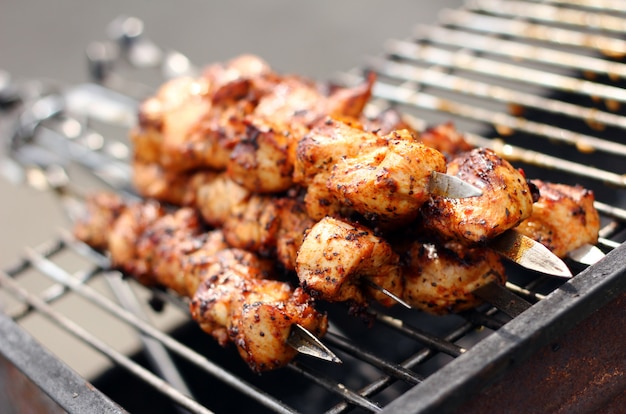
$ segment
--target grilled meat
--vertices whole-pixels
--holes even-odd
[[[467,142],[463,136],[455,127],[451,122],[447,122],[430,127],[421,133],[418,138],[420,142],[429,147],[436,149],[445,155],[448,162],[456,156],[468,151],[470,151],[475,148],[471,144]]]
[[[422,208],[423,226],[445,238],[474,243],[484,242],[516,226],[531,215],[534,196],[522,172],[514,168],[510,163],[496,155],[492,150],[479,148],[455,157],[448,165],[448,174],[457,176],[463,180],[482,189],[482,196],[459,199],[453,199],[435,196]]]
[[[219,173],[210,170],[177,172],[168,171],[160,165],[156,163],[146,163],[136,160],[132,164],[133,175],[132,180],[133,187],[143,198],[154,199],[167,203],[180,206],[195,206],[199,204],[198,199],[199,190],[203,184],[216,180]]]
[[[246,55],[222,65],[218,64],[210,66],[201,77],[176,79],[164,84],[155,96],[145,100],[140,107],[138,127],[131,132],[131,139],[136,150],[135,159],[146,164],[158,164],[171,172],[187,171],[198,168],[227,169],[232,179],[250,190],[258,192],[281,192],[291,187],[295,145],[314,123],[327,116],[358,117],[369,99],[374,78],[374,74],[362,84],[352,88],[335,87],[292,75],[280,75],[272,71],[265,62],[253,56]]]
[[[398,130],[385,135],[364,130],[362,125],[331,120],[314,127],[298,145],[294,182],[308,187],[305,201],[309,215],[318,220],[325,216],[346,215],[351,211],[355,211],[369,218],[396,225],[408,222],[416,217],[421,206],[429,198],[428,185],[432,171],[445,172],[446,166],[443,154],[419,143],[410,130]]]
[[[210,65],[199,78],[182,77],[172,80],[164,84],[154,96],[147,99],[140,106],[137,126],[131,133],[131,138],[135,151],[135,156],[142,162],[159,164],[171,171],[186,171],[200,167],[226,168],[234,139],[246,129],[242,119],[253,110],[260,96],[266,93],[276,82],[276,77],[265,62],[254,56],[244,55],[223,64]]]
[[[599,215],[593,204],[595,199],[593,192],[580,186],[572,186],[547,182],[539,180],[531,180],[532,184],[539,190],[540,198],[534,203],[531,216],[522,222],[515,230],[545,245],[556,255],[563,258],[571,251],[586,244],[597,244],[600,225]]]
[[[193,319],[197,321],[203,330],[217,339],[222,345],[226,345],[229,341],[235,344],[241,356],[253,370],[259,372],[282,367],[296,355],[296,351],[286,343],[293,325],[297,323],[317,336],[325,334],[327,319],[313,309],[310,297],[299,288],[292,290],[287,283],[252,277],[253,273],[242,267],[235,268],[228,266],[224,268],[208,271],[191,302],[190,308]]]
[[[359,304],[365,304],[369,296],[388,306],[394,305],[394,301],[366,283],[365,278],[401,297],[403,288],[398,257],[387,242],[374,234],[371,230],[364,226],[333,218],[327,217],[318,222],[307,232],[296,258],[296,269],[300,282],[304,289],[316,297],[332,302],[349,301]]]
[[[73,230],[76,238],[97,249],[107,249],[109,241],[108,235],[121,214],[126,210],[126,204],[117,194],[106,192],[103,192],[92,195],[85,204],[84,214],[75,222]]]
[[[401,130],[382,137],[384,141],[384,145],[353,157],[347,157],[334,165],[326,184],[330,192],[340,203],[369,218],[383,223],[404,224],[414,220],[419,213],[420,206],[431,197],[428,188],[432,172],[435,171],[444,173],[446,169],[446,162],[443,154],[416,141],[414,136],[408,130]]]
[[[437,243],[414,241],[401,250],[402,264],[402,276],[404,284],[404,294],[401,298],[414,308],[420,309],[433,314],[446,314],[452,312],[459,312],[476,307],[483,301],[474,295],[475,290],[489,283],[505,284],[506,280],[505,270],[499,255],[493,251],[482,247],[468,247],[456,242]]]
[[[294,324],[298,324],[319,337],[327,330],[327,316],[315,310],[312,298],[300,288],[293,289],[287,282],[267,279],[273,267],[249,251],[227,247],[220,230],[206,231],[200,221],[196,211],[190,208],[181,208],[170,214],[157,203],[148,201],[126,204],[118,196],[99,194],[86,201],[89,213],[77,224],[75,235],[95,247],[109,250],[114,265],[145,284],[163,286],[191,299],[190,309],[193,319],[222,345],[232,342],[251,369],[258,372],[279,368],[289,362],[297,353],[287,345],[287,339]],[[115,205],[115,215],[108,214],[106,209]],[[92,236],[97,231],[102,232],[103,238]]]

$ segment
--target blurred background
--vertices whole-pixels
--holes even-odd
[[[171,1],[117,0],[78,2],[67,0],[29,0],[25,1],[4,1],[0,7],[0,70],[6,71],[14,80],[49,79],[71,85],[88,80],[85,50],[90,41],[106,40],[106,27],[118,16],[134,16],[144,21],[146,34],[162,47],[182,52],[198,65],[224,60],[242,53],[254,53],[264,58],[278,71],[296,73],[322,80],[332,78],[336,72],[349,70],[361,64],[366,56],[379,54],[386,39],[410,37],[413,27],[420,23],[434,23],[440,10],[446,7],[459,7],[461,0],[393,0],[389,1],[357,0],[330,0],[302,1],[290,0],[207,2],[195,0]],[[67,221],[50,195],[12,184],[0,177],[0,192],[3,201],[0,205],[0,267],[15,262],[25,246],[33,246],[54,236],[60,226],[67,227]]]

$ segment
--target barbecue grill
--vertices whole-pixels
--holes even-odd
[[[565,281],[508,264],[510,295],[461,315],[433,316],[400,308],[384,309],[373,306],[371,327],[358,321],[340,305],[321,304],[329,314],[332,329],[322,341],[344,361],[339,366],[302,355],[284,369],[259,375],[249,372],[232,349],[219,347],[187,317],[186,303],[167,292],[143,287],[108,268],[107,258],[73,239],[66,230],[45,244],[26,249],[23,258],[0,273],[2,299],[0,357],[6,400],[40,406],[39,412],[243,412],[492,412],[505,407],[511,412],[618,412],[625,403],[624,317],[626,306],[626,263],[623,244],[626,219],[625,139],[626,119],[623,113],[626,42],[621,38],[626,21],[626,2],[475,0],[460,9],[445,11],[436,25],[417,28],[409,39],[388,41],[381,55],[367,59],[362,67],[339,75],[335,81],[347,84],[360,81],[369,70],[379,74],[369,111],[373,113],[394,106],[407,115],[418,128],[451,120],[477,146],[490,147],[526,171],[527,176],[571,184],[577,183],[594,190],[603,225],[598,246],[607,256],[591,267],[568,261],[576,277]],[[166,78],[198,70],[183,55],[160,48],[137,30],[137,19],[124,18],[114,22],[110,40],[88,45],[89,72],[93,82],[62,89],[39,82],[4,83],[0,95],[5,118],[12,121],[4,138],[6,157],[2,162],[5,173],[55,193],[67,214],[76,212],[76,196],[100,188],[112,188],[130,197],[127,131],[138,100],[164,79],[145,72],[157,66]],[[36,323],[73,341],[76,351],[110,360],[111,368],[89,381],[32,336],[31,328]],[[120,328],[108,335],[136,335],[143,344],[138,352],[117,349],[91,331],[91,325],[109,323]],[[90,319],[66,311],[72,301],[78,301]]]

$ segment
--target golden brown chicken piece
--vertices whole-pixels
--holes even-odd
[[[243,120],[247,114],[251,113],[261,96],[271,89],[278,79],[265,62],[255,56],[245,55],[222,64],[216,64],[209,66],[200,78],[183,77],[166,82],[153,97],[146,99],[139,108],[138,126],[130,132],[136,158],[140,161],[148,163],[158,163],[170,171],[185,171],[201,167],[221,169],[226,168],[232,148],[236,143],[239,135],[245,131]]]
[[[422,209],[423,224],[426,228],[439,234],[448,239],[454,239],[465,242],[484,242],[516,226],[532,214],[533,194],[522,172],[514,167],[507,161],[496,155],[492,150],[480,148],[463,154],[453,159],[448,165],[448,174],[456,176],[482,190],[482,196],[459,199],[454,199],[434,196]]]
[[[241,248],[255,252],[264,257],[270,257],[274,256],[276,246],[277,236],[280,226],[280,215],[274,198],[262,195],[254,194],[244,202],[234,206],[222,227],[226,240],[231,246]]]
[[[294,181],[307,187],[305,199],[308,214],[317,221],[325,216],[347,215],[355,211],[370,219],[386,225],[396,226],[410,221],[417,217],[419,209],[430,196],[428,188],[433,170],[445,174],[446,162],[443,154],[418,142],[410,130],[398,130],[385,135],[363,130],[363,123],[347,123],[335,120],[328,120],[314,128],[298,145]]]
[[[327,186],[331,194],[342,204],[347,206],[371,220],[396,226],[410,222],[418,216],[420,207],[430,198],[429,185],[433,171],[446,173],[446,160],[442,153],[417,142],[414,136],[408,130],[399,130],[383,136],[384,144],[377,148],[351,157],[347,157],[334,165],[327,182]]]
[[[280,197],[276,202],[280,218],[280,225],[277,233],[276,246],[276,256],[278,260],[285,269],[291,271],[295,270],[296,258],[302,244],[306,231],[314,225],[315,221],[307,213],[303,201],[298,198],[290,197]]]
[[[330,217],[326,217],[318,222],[306,233],[296,259],[296,271],[302,287],[314,297],[333,302],[351,301],[358,305],[366,305],[368,297],[372,297],[387,307],[396,304],[394,300],[368,284],[368,280],[402,298],[403,286],[398,256],[393,252],[391,245],[364,226]]]
[[[505,284],[506,280],[505,270],[499,255],[493,251],[482,247],[468,247],[456,242],[447,242],[443,244],[425,243],[414,241],[401,253],[402,261],[402,275],[405,286],[403,299],[412,307],[433,314],[443,314],[460,312],[477,306],[482,303],[481,299],[475,296],[475,290],[489,283]]]
[[[599,214],[594,205],[595,198],[593,192],[580,186],[572,186],[546,182],[539,180],[531,180],[532,184],[538,188],[540,196],[533,206],[532,215],[521,223],[515,230],[545,245],[556,255],[562,258],[569,252],[586,244],[597,244],[600,227]]]
[[[134,203],[126,206],[110,228],[105,231],[107,238],[106,248],[109,252],[112,267],[119,269],[128,274],[131,274],[141,283],[150,287],[158,283],[154,276],[151,262],[141,254],[138,248],[138,243],[145,231],[167,213],[160,203],[148,201],[144,203]],[[92,201],[98,201],[96,196]]]
[[[213,180],[208,180],[198,187],[196,201],[196,207],[200,212],[203,218],[210,226],[217,227],[222,227],[227,220],[232,216],[232,212],[236,207],[242,203],[246,203],[252,193],[236,183],[225,173],[220,173],[215,176]]]
[[[425,145],[438,150],[446,156],[447,160],[450,160],[463,153],[474,149],[474,146],[467,142],[464,137],[455,127],[453,123],[447,122],[428,128],[419,135],[419,141]]]
[[[132,179],[133,188],[144,198],[155,199],[162,202],[180,206],[194,206],[198,204],[197,198],[200,187],[217,179],[218,173],[209,170],[199,171],[171,172],[166,170],[160,165],[156,163],[144,163],[140,161],[134,161],[132,165],[133,174]]]
[[[196,211],[191,208],[181,208],[173,212],[164,215],[152,223],[139,235],[136,245],[136,255],[146,266],[154,279],[154,284],[167,287],[181,296],[186,296],[195,292],[188,292],[188,288],[196,282],[186,280],[194,274],[185,268],[188,256],[193,255],[198,256],[198,252],[203,255],[210,256],[228,247],[221,231],[215,230],[208,232],[204,227]]]
[[[260,193],[276,193],[283,192],[293,186],[293,172],[295,156],[295,150],[297,143],[308,130],[304,124],[293,122],[277,122],[268,118],[252,118],[247,121],[245,135],[233,149],[227,168],[228,175],[236,182],[248,190]]]
[[[342,215],[347,214],[349,210],[336,199],[327,186],[327,182],[335,164],[346,158],[354,157],[373,148],[385,145],[385,140],[376,134],[364,131],[360,123],[340,121],[329,118],[317,125],[297,144],[296,159],[294,171],[294,182],[306,188],[305,202],[307,213],[315,220],[320,220],[326,216]]]
[[[271,91],[261,98],[253,113],[246,117],[247,128],[245,134],[234,147],[228,167],[228,172],[232,179],[251,191],[262,193],[274,193],[286,191],[293,185],[293,174],[295,159],[295,150],[298,144],[311,127],[327,116],[345,118],[359,117],[371,94],[371,90],[375,77],[371,77],[364,83],[353,88],[330,88],[299,77],[285,76]]]
[[[292,290],[287,283],[252,277],[245,268],[227,267],[216,272],[209,272],[191,301],[190,308],[193,319],[199,322],[202,329],[216,338],[224,346],[230,341],[235,344],[241,356],[255,372],[260,372],[282,367],[292,360],[297,351],[288,345],[287,341],[294,324],[298,324],[317,336],[323,336],[327,328],[327,317],[314,310],[311,298],[299,288]]]
[[[99,250],[108,248],[108,236],[112,227],[126,208],[126,204],[120,196],[114,193],[104,192],[89,195],[85,202],[85,210],[83,215],[75,222],[73,230],[74,236],[78,239],[83,241],[94,248]]]

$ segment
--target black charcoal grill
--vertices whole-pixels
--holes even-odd
[[[38,408],[38,412],[328,412],[440,413],[451,412],[619,412],[626,401],[625,317],[626,313],[626,261],[623,243],[626,220],[626,150],[624,104],[626,1],[531,1],[469,1],[463,9],[444,11],[437,26],[417,28],[410,39],[389,41],[382,55],[368,59],[362,68],[338,77],[343,84],[360,80],[366,71],[375,71],[379,78],[369,112],[396,106],[420,127],[451,121],[476,145],[490,147],[524,169],[528,176],[593,188],[603,223],[598,247],[608,255],[592,267],[568,262],[576,276],[567,282],[509,265],[511,298],[463,314],[435,318],[413,310],[372,308],[376,319],[371,327],[348,315],[344,307],[325,305],[331,319],[331,331],[324,341],[345,363],[338,366],[301,355],[285,369],[260,375],[251,374],[232,349],[221,349],[186,316],[186,304],[165,292],[147,289],[108,270],[107,258],[74,241],[66,230],[44,245],[26,249],[23,258],[0,273],[3,311],[0,315],[0,365],[5,391],[0,397],[15,404]],[[164,79],[149,69],[157,66],[166,77],[195,71],[183,55],[158,48],[138,31],[137,19],[125,18],[113,23],[112,40],[87,47],[93,84],[59,89],[39,82],[4,83],[1,96],[5,118],[12,121],[3,137],[7,148],[2,171],[58,193],[61,204],[72,214],[74,196],[100,187],[113,188],[130,196],[127,131],[137,100],[151,92]],[[77,344],[75,350],[111,360],[111,368],[88,381],[34,338],[29,330],[33,319]],[[108,337],[91,334],[91,326],[110,322],[121,327],[107,335],[134,335],[140,338],[141,350],[121,350],[107,344]],[[79,300],[88,318],[67,311],[66,303]],[[172,326],[163,326],[164,312],[174,313],[178,322]]]

